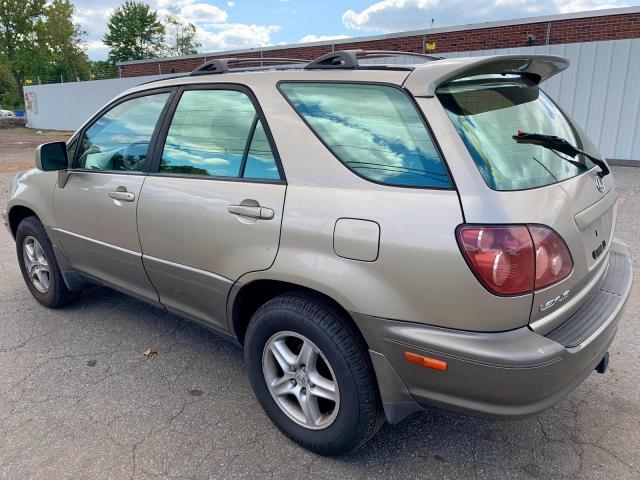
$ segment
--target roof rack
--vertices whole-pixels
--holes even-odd
[[[433,61],[442,59],[442,57],[418,53],[401,51],[377,50],[338,50],[324,55],[307,64],[304,68],[309,70],[314,69],[351,69],[359,67],[358,58],[369,57],[373,58],[378,57],[395,56],[400,55],[413,56],[428,59]]]
[[[260,63],[261,67],[265,64],[307,64],[302,67],[307,70],[320,69],[352,69],[360,67],[370,67],[375,68],[375,65],[360,65],[357,59],[366,57],[373,58],[377,58],[402,55],[423,58],[433,61],[443,59],[441,57],[419,53],[402,51],[382,50],[338,50],[324,55],[312,61],[307,59],[272,57],[229,58],[213,59],[202,64],[192,71],[190,75],[193,76],[209,74],[220,74],[229,72],[229,65],[247,63]],[[254,69],[253,67],[249,67],[245,70]]]
[[[309,63],[311,60],[305,59],[270,57],[256,57],[254,58],[232,58],[214,59],[204,63],[192,71],[190,75],[193,76],[209,74],[221,74],[229,71],[229,64],[254,63],[260,63],[261,65],[265,63]]]

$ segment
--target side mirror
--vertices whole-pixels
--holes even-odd
[[[39,145],[36,150],[35,160],[37,168],[44,171],[53,171],[66,170],[68,167],[67,147],[65,142],[53,142]]]

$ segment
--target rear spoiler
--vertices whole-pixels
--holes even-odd
[[[569,67],[569,60],[563,57],[551,55],[515,55],[501,55],[444,59],[417,67],[405,80],[404,85],[415,97],[433,97],[438,87],[454,80],[471,76],[491,74],[521,74],[538,84]]]

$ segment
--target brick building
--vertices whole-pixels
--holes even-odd
[[[129,77],[186,72],[190,71],[206,61],[217,58],[277,57],[314,59],[333,50],[355,49],[394,50],[433,54],[533,46],[565,44],[640,38],[640,7],[622,8],[585,12],[449,27],[328,41],[206,53],[189,56],[125,62],[118,63],[121,77]]]

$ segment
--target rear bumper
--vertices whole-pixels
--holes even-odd
[[[387,417],[391,423],[396,423],[410,413],[429,405],[470,413],[495,417],[521,417],[539,412],[555,404],[581,383],[594,369],[605,355],[617,330],[621,312],[631,289],[632,275],[629,249],[616,241],[612,246],[609,269],[598,291],[582,308],[559,327],[545,336],[539,335],[527,327],[505,332],[485,333],[451,330],[355,314],[354,318],[368,342]],[[447,371],[438,371],[406,362],[404,352],[411,352],[445,361],[448,366]]]

